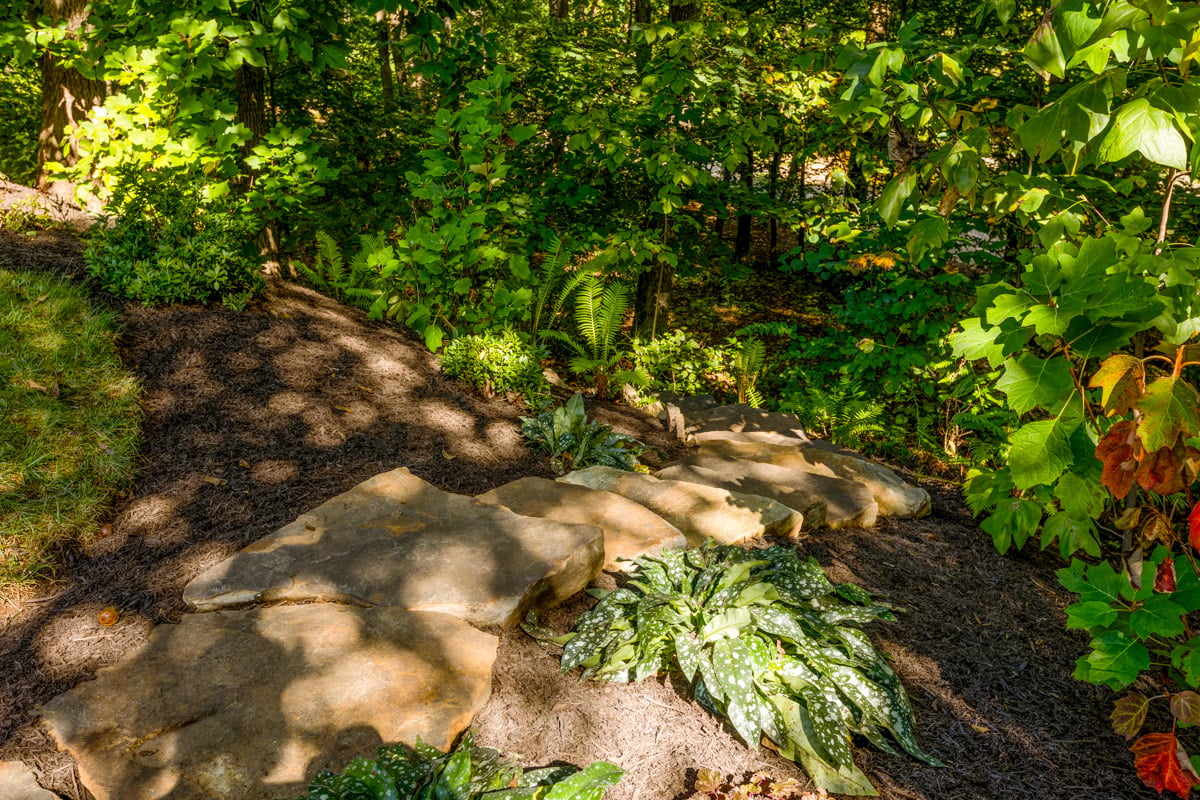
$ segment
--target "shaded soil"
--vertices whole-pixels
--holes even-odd
[[[181,589],[197,573],[331,497],[380,472],[402,466],[445,490],[473,495],[527,474],[549,476],[545,459],[524,449],[518,433],[519,410],[501,399],[484,399],[439,374],[434,358],[404,335],[305,289],[279,282],[266,300],[244,313],[198,308],[124,309],[123,356],[143,383],[144,439],[139,475],[92,546],[67,555],[62,578],[0,607],[0,760],[23,759],[47,787],[72,800],[88,800],[69,757],[59,753],[35,721],[36,707],[138,647],[154,624],[169,624],[184,613]],[[800,545],[840,580],[852,580],[908,609],[898,621],[871,629],[910,690],[925,746],[950,766],[940,770],[864,748],[856,753],[888,800],[980,798],[1152,798],[1135,776],[1125,743],[1109,731],[1110,693],[1074,681],[1069,673],[1087,641],[1064,628],[1062,609],[1070,600],[1053,579],[1054,560],[1040,555],[1001,558],[971,520],[951,486],[924,484],[935,495],[935,514],[926,520],[885,521],[875,530],[816,531]],[[687,796],[696,768],[709,767],[734,776],[762,768],[780,777],[802,777],[794,766],[765,751],[751,751],[667,678],[633,687],[585,684],[558,672],[555,655],[517,631],[503,634],[492,698],[478,720],[480,740],[535,765],[610,759],[629,772],[610,797],[620,800],[666,800]],[[65,242],[0,236],[0,261],[78,271],[78,252]],[[602,405],[591,410],[602,419],[675,457],[682,451],[650,417],[631,409]],[[547,621],[562,630],[587,601],[579,598]],[[108,605],[120,609],[121,622],[106,629],[96,615]]]

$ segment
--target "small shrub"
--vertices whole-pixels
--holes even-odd
[[[605,762],[596,762],[582,770],[567,765],[526,771],[518,765],[502,759],[496,750],[474,746],[469,733],[457,747],[446,754],[419,741],[414,749],[400,743],[381,747],[375,760],[356,758],[339,774],[322,770],[310,785],[306,796],[297,800],[541,800],[600,800],[605,790],[620,780],[624,770]]]
[[[608,466],[629,471],[645,470],[637,459],[646,450],[645,446],[630,436],[613,432],[611,427],[587,418],[581,394],[576,393],[565,405],[530,418],[522,417],[522,435],[531,446],[549,453],[551,457],[551,468],[559,475],[589,466]]]
[[[444,348],[440,357],[443,373],[464,380],[488,396],[513,392],[521,394],[532,407],[536,407],[548,396],[549,386],[542,372],[541,355],[536,349],[524,343],[514,331],[507,330],[462,336],[451,340]]]
[[[850,736],[856,732],[887,752],[895,752],[884,731],[909,754],[934,766],[940,763],[917,744],[913,712],[898,677],[857,625],[892,617],[889,606],[873,602],[866,592],[851,584],[832,585],[813,558],[803,562],[792,549],[777,547],[754,551],[710,544],[702,549],[665,551],[660,558],[642,557],[635,562],[634,577],[623,587],[611,592],[596,591],[601,601],[579,618],[561,656],[562,670],[583,666],[583,677],[630,683],[675,667],[692,684],[695,698],[708,709],[727,718],[740,737],[753,747],[765,736],[782,756],[800,762],[815,783],[829,792],[856,795],[877,793],[851,757]]]
[[[185,173],[136,173],[126,170],[120,177],[109,209],[116,212],[112,227],[102,227],[89,244],[85,257],[92,273],[105,289],[120,297],[136,300],[146,305],[194,302],[204,303],[216,300],[238,310],[266,288],[254,244],[255,223],[237,213],[232,204],[224,199],[204,199],[201,182]]]

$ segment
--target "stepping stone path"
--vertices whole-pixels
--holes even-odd
[[[56,796],[49,791],[39,786],[32,772],[21,762],[0,762],[0,800],[56,800]]]
[[[597,467],[572,472],[557,482],[527,477],[474,498],[446,493],[401,469],[382,474],[327,502],[198,576],[183,592],[193,612],[176,625],[159,625],[140,649],[42,707],[42,718],[60,746],[75,756],[83,783],[100,800],[263,800],[299,796],[318,768],[340,769],[354,755],[371,755],[380,743],[425,741],[447,749],[487,699],[498,639],[485,629],[515,626],[530,609],[555,604],[583,589],[603,569],[667,547],[698,546],[707,536],[729,544],[764,535],[789,537],[824,526],[871,525],[877,516],[922,516],[929,513],[929,495],[880,466],[806,436],[795,417],[702,398],[665,398],[663,417],[677,436],[701,443],[698,454],[651,476]],[[28,799],[3,781],[33,780],[0,764],[0,799]]]

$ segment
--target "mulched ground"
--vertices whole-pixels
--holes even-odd
[[[445,490],[473,495],[525,475],[549,475],[545,459],[524,449],[517,433],[519,410],[502,399],[483,399],[441,375],[432,356],[401,333],[303,288],[278,282],[266,300],[244,313],[202,308],[126,309],[122,354],[143,385],[144,441],[138,478],[118,506],[104,536],[86,552],[70,553],[62,579],[0,608],[0,760],[23,759],[47,787],[72,800],[88,800],[68,756],[58,753],[35,721],[36,707],[139,646],[153,625],[171,623],[184,613],[181,589],[197,573],[331,497],[380,472],[402,466]],[[1039,554],[1000,558],[973,522],[951,486],[924,483],[935,497],[934,514],[925,520],[884,521],[874,530],[818,531],[800,544],[839,580],[852,580],[908,609],[897,622],[873,626],[874,639],[892,657],[916,707],[922,741],[950,767],[941,770],[860,747],[856,755],[887,800],[955,800],[959,798],[1090,798],[1098,800],[1157,797],[1139,783],[1124,742],[1108,729],[1112,695],[1069,677],[1086,638],[1064,629],[1062,609],[1070,600],[1054,580],[1055,559]],[[687,796],[698,767],[736,776],[762,768],[779,777],[802,777],[792,765],[765,751],[750,751],[666,678],[636,687],[583,684],[559,673],[554,654],[518,632],[503,635],[492,698],[479,719],[479,739],[535,765],[608,759],[629,770],[612,800],[670,800]],[[78,251],[67,236],[15,237],[0,234],[0,261],[80,273]],[[606,405],[591,409],[604,420],[674,456],[681,452],[654,420],[637,411]],[[109,605],[121,609],[122,621],[111,628],[99,627],[95,615]],[[577,600],[548,619],[562,630],[585,601]]]

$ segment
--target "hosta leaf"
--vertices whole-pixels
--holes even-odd
[[[1129,740],[1135,737],[1144,724],[1149,706],[1149,699],[1142,695],[1134,692],[1129,692],[1114,703],[1114,709],[1110,717],[1114,731]]]

